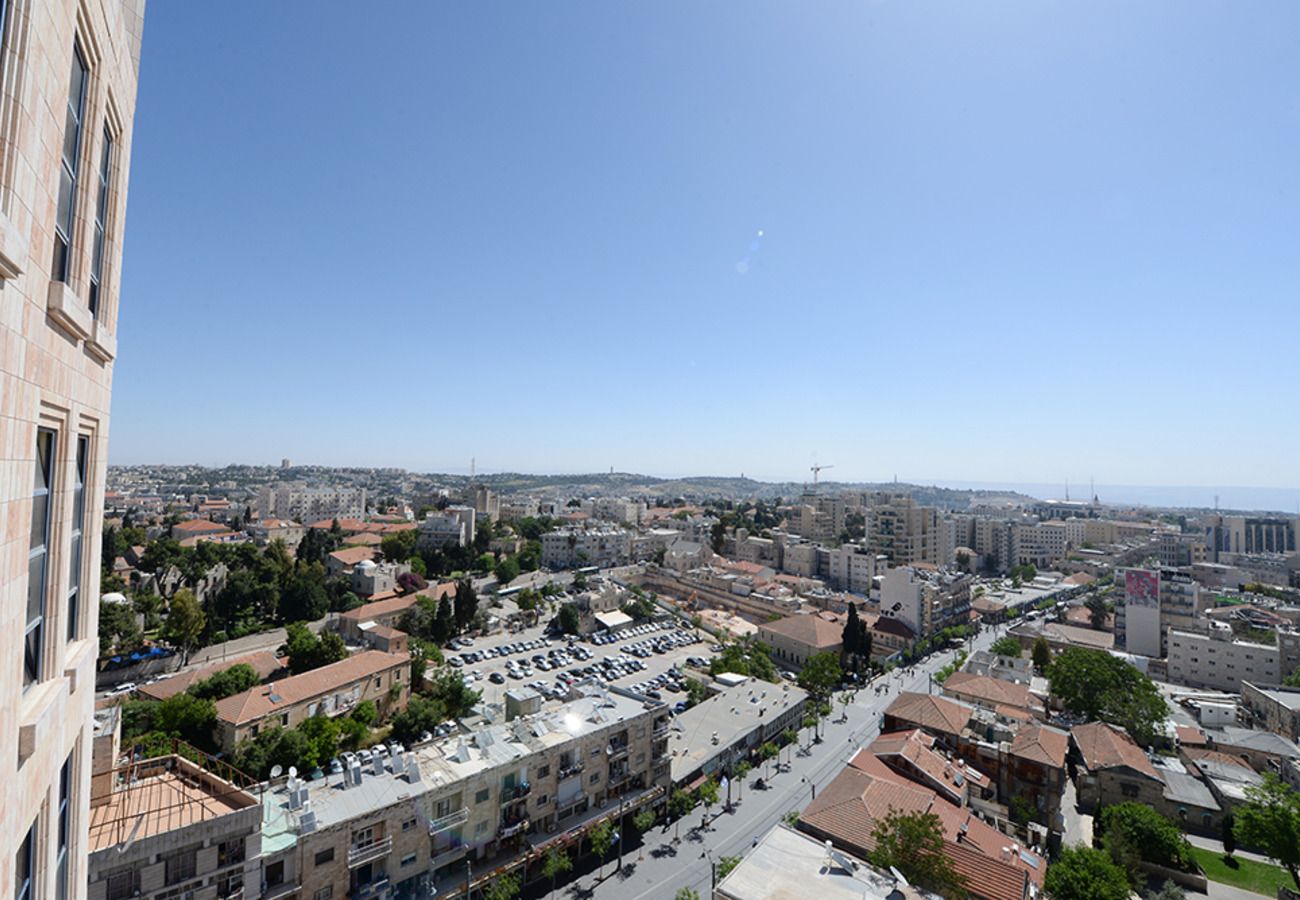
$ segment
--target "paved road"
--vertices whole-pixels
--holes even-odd
[[[208,646],[192,654],[188,664],[185,668],[189,669],[256,651],[269,649],[274,650],[284,644],[287,637],[285,628],[277,628],[222,643]],[[307,624],[311,631],[318,634],[330,620],[329,616]]]
[[[583,874],[559,890],[556,894],[585,898],[599,897],[614,900],[640,900],[673,896],[679,888],[690,886],[703,897],[711,896],[711,859],[742,855],[750,849],[753,840],[777,823],[791,810],[801,810],[811,800],[814,784],[819,791],[831,781],[858,748],[878,736],[882,712],[901,690],[926,691],[930,674],[953,660],[954,653],[943,652],[905,673],[891,674],[878,681],[890,683],[889,693],[877,696],[871,686],[857,692],[856,700],[846,708],[847,721],[841,722],[839,698],[825,726],[824,740],[806,753],[782,751],[781,759],[792,759],[789,771],[772,775],[764,792],[753,789],[752,784],[733,790],[734,811],[720,814],[715,807],[708,829],[701,828],[703,809],[698,809],[681,821],[681,843],[672,844],[676,823],[654,830],[645,837],[644,861],[638,860],[638,848],[625,854],[623,872],[617,875],[613,852],[603,870],[606,877],[598,882],[594,872]],[[985,649],[997,637],[990,628],[974,640],[974,649]]]

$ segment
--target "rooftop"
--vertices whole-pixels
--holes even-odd
[[[217,719],[238,725],[257,720],[277,710],[298,702],[320,696],[369,676],[409,663],[409,653],[387,653],[369,649],[343,660],[266,685],[261,685],[216,702]]]
[[[794,641],[816,648],[832,647],[841,643],[843,627],[816,614],[797,614],[764,624],[761,628]]]
[[[140,686],[137,691],[141,696],[150,699],[163,700],[187,690],[190,686],[238,664],[250,665],[262,681],[284,669],[284,662],[271,650],[261,650],[175,674],[153,683]]]
[[[721,691],[677,716],[669,745],[672,756],[672,775],[674,782],[679,782],[731,745],[736,738],[751,731],[765,720],[769,721],[806,699],[807,695],[802,689],[788,683],[779,685],[751,679],[742,684]],[[715,732],[719,738],[716,745],[712,739]]]
[[[950,734],[960,734],[969,722],[972,714],[971,707],[953,700],[933,695],[910,692],[901,692],[885,711],[885,715],[894,717],[929,730]]]
[[[1125,767],[1153,779],[1161,778],[1146,755],[1123,728],[1102,722],[1095,722],[1073,727],[1071,736],[1079,750],[1088,769],[1094,771],[1112,768]]]

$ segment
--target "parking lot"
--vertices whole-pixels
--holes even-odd
[[[706,642],[674,621],[635,625],[611,634],[548,637],[542,625],[515,633],[460,640],[461,647],[443,649],[446,663],[459,671],[489,703],[503,703],[506,690],[526,685],[537,690],[549,701],[560,701],[567,693],[567,685],[578,680],[593,678],[673,704],[687,695],[680,674],[691,659],[706,664],[710,655]]]

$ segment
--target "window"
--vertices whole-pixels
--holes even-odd
[[[140,869],[133,867],[126,867],[108,875],[106,889],[106,900],[128,900],[140,892]]]
[[[165,864],[165,879],[164,883],[170,885],[180,881],[194,877],[196,868],[197,847],[190,847],[164,855],[163,860]]]
[[[244,884],[242,871],[237,870],[218,878],[217,885],[218,897],[224,898],[231,897],[242,897],[242,893]]]
[[[89,438],[83,435],[77,438],[77,448],[75,480],[73,487],[73,513],[69,561],[69,588],[67,598],[67,640],[71,641],[77,638],[79,627],[79,590],[82,577],[83,536],[85,505],[85,490],[88,458]]]
[[[245,839],[242,837],[222,842],[218,846],[218,866],[223,867],[244,862],[245,858]]]
[[[37,824],[34,822],[17,851],[15,863],[15,900],[30,900],[34,896],[33,891],[34,859]]]
[[[595,784],[600,781],[600,776],[599,771],[591,774],[589,778],[589,783]]]
[[[417,857],[417,853],[411,853],[402,857],[400,861],[400,866],[404,867],[412,865],[416,862]]]
[[[24,656],[24,685],[29,685],[40,680],[43,649],[43,630],[47,581],[48,544],[50,532],[55,445],[55,433],[48,429],[39,429],[37,434],[36,465],[28,568],[29,573]]]
[[[486,832],[488,826],[488,822],[480,822],[475,825],[475,837],[480,836]]]
[[[536,806],[541,807],[545,806],[549,803],[549,799],[548,795],[542,794],[537,798],[536,802]]]
[[[52,272],[54,281],[67,282],[69,273],[80,153],[88,70],[80,48],[74,44],[70,84],[65,117],[65,129],[62,149]]]
[[[402,822],[401,829],[404,832],[408,831],[414,828],[416,824],[416,818],[411,818]]]
[[[332,896],[332,886],[327,886],[315,892],[314,896],[314,900],[331,900]]]
[[[71,754],[63,765],[59,780],[58,823],[56,867],[56,882],[55,895],[58,900],[64,900],[68,895],[68,851],[70,827],[70,812],[69,803],[71,784],[73,759]]]
[[[542,765],[537,769],[536,777],[540,779],[549,776],[550,770],[549,765]]]
[[[265,879],[267,887],[277,886],[283,883],[284,879],[284,861],[280,860],[269,864],[265,867]]]
[[[326,864],[334,860],[334,848],[331,847],[325,850],[318,851],[315,855],[315,865],[318,866]]]
[[[1121,786],[1122,795],[1125,797],[1134,798],[1138,796],[1139,790],[1136,785],[1128,783],[1122,783]]]
[[[92,256],[89,284],[88,305],[91,316],[97,318],[103,274],[103,261],[110,188],[112,157],[114,145],[112,134],[105,128],[103,135],[103,143],[98,174],[97,204],[95,213]]]
[[[490,793],[489,789],[482,789],[477,791],[475,797],[475,803],[480,804],[485,802],[489,799]]]

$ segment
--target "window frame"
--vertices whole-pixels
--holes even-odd
[[[73,460],[72,508],[68,560],[68,590],[66,596],[66,612],[67,618],[66,639],[70,642],[78,639],[81,626],[81,588],[85,573],[85,518],[90,458],[90,435],[78,434],[76,441],[76,454]]]
[[[62,144],[60,152],[60,186],[66,176],[68,185],[67,223],[60,222],[59,209],[56,201],[54,232],[54,253],[51,263],[51,281],[68,283],[70,279],[75,242],[77,197],[80,187],[80,159],[83,148],[87,103],[91,79],[91,68],[79,39],[74,39],[72,60],[74,67],[68,86]],[[69,142],[69,124],[75,127],[71,161],[66,154]],[[77,109],[73,109],[73,90],[79,87]],[[76,65],[80,63],[80,85],[76,84]]]
[[[15,900],[31,900],[35,897],[36,883],[35,878],[36,848],[40,818],[39,814],[29,828],[26,835],[16,851],[14,875],[15,876],[14,891]]]
[[[70,840],[72,812],[71,807],[72,775],[75,753],[75,749],[67,758],[60,771],[58,804],[56,812],[56,842],[55,891],[56,900],[66,900],[68,893],[69,846]]]
[[[45,626],[48,610],[51,538],[53,527],[53,511],[57,482],[58,430],[52,427],[37,426],[35,467],[36,477],[32,492],[32,518],[28,557],[28,591],[23,639],[23,692],[43,680]],[[43,520],[40,524],[41,539],[39,544],[34,544],[38,525],[38,503],[43,500]],[[33,564],[40,560],[39,582],[32,584]],[[48,439],[48,445],[42,460],[42,439]]]
[[[106,247],[108,242],[109,223],[113,190],[113,168],[115,161],[116,139],[107,120],[103,126],[101,138],[102,142],[99,164],[96,174],[97,188],[95,216],[92,222],[92,250],[88,281],[87,304],[92,317],[98,321],[101,296],[103,292]]]

